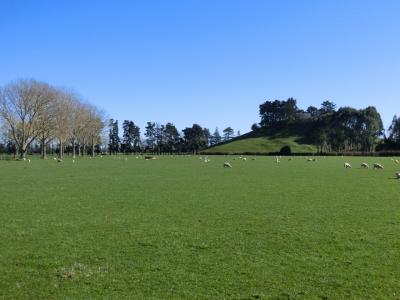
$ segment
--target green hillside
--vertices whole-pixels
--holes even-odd
[[[263,153],[278,152],[285,146],[290,146],[292,153],[305,153],[316,152],[316,147],[313,145],[302,143],[302,138],[296,137],[256,137],[250,136],[247,137],[235,139],[229,142],[212,147],[204,151],[206,153],[215,153],[219,152],[224,153],[246,153],[244,152],[253,153]]]

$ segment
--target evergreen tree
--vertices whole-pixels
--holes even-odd
[[[140,140],[140,131],[139,127],[135,125],[136,124],[132,121],[126,120],[123,123],[123,141],[121,146],[121,150],[126,153],[130,153],[137,150],[138,145]]]
[[[148,138],[146,139],[147,147],[152,151],[156,150],[155,149],[156,144],[155,129],[156,126],[154,122],[147,122],[147,126],[145,128],[145,136]]]
[[[217,126],[211,138],[211,145],[215,145],[221,142],[221,136],[219,132],[219,131]]]
[[[211,141],[211,134],[208,128],[204,128],[203,131],[205,143],[207,147],[210,145]]]
[[[191,152],[196,153],[200,150],[205,148],[206,147],[206,143],[203,128],[199,125],[194,123],[192,127],[185,128],[183,131],[186,150]]]
[[[228,127],[223,130],[224,136],[224,141],[228,141],[229,140],[233,137],[234,131],[231,127]]]
[[[393,119],[388,131],[389,135],[389,139],[391,143],[400,144],[400,116],[399,118],[395,115],[393,118]]]
[[[178,150],[179,146],[180,136],[178,131],[176,127],[171,123],[167,123],[165,126],[164,131],[164,135],[166,143],[166,150],[170,152],[175,152]]]
[[[118,120],[116,120],[110,119],[109,126],[109,144],[108,146],[110,154],[114,154],[119,152],[120,148],[120,142],[118,124]]]

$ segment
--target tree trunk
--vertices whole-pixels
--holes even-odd
[[[59,147],[59,156],[61,160],[63,157],[63,145],[62,140],[60,140]]]
[[[23,147],[20,152],[20,159],[25,159],[26,157],[26,148],[24,149]]]
[[[95,155],[95,150],[94,139],[92,136],[92,157],[96,156]]]
[[[76,155],[75,144],[75,139],[73,139],[72,148],[73,154],[73,158],[74,160]]]
[[[42,150],[41,148],[42,159],[46,159],[47,158],[46,155],[46,139],[43,137],[42,136],[41,142],[41,146]]]

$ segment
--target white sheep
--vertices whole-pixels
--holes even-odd
[[[369,167],[368,163],[363,162],[361,165],[361,168],[364,168],[369,169]]]
[[[397,179],[400,179],[400,172],[396,172],[395,174]]]
[[[352,167],[349,163],[345,162],[344,164],[344,168],[348,169],[346,168],[352,168]]]
[[[245,160],[243,161],[246,161],[248,159],[245,157],[241,159]]]
[[[398,159],[396,159],[394,160],[396,164],[399,164],[400,163]]]
[[[232,165],[228,162],[224,162],[223,167],[226,168],[232,168]]]
[[[378,163],[374,163],[373,168],[374,169],[384,169],[383,165],[382,165]]]
[[[280,163],[280,161],[279,157],[276,157],[276,163]]]

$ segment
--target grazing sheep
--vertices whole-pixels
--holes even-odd
[[[344,168],[348,169],[346,168],[352,168],[352,167],[349,163],[345,162],[344,164]]]
[[[395,174],[397,179],[400,179],[400,172],[396,172]]]
[[[384,169],[383,165],[382,165],[378,163],[374,163],[373,168],[374,169]]]
[[[248,158],[244,157],[243,160],[246,161],[247,159]]]
[[[56,161],[58,159],[55,157],[53,157],[53,160]]]
[[[32,160],[28,159],[28,163],[32,162],[30,161]]]
[[[60,163],[64,161],[60,158],[58,158],[57,161],[58,162]]]
[[[307,162],[312,162],[314,160],[311,158],[307,158]]]
[[[369,165],[367,163],[363,162],[361,165],[361,168],[364,168],[369,169]]]
[[[228,162],[224,162],[223,167],[226,168],[232,168],[232,165]]]
[[[394,160],[396,164],[399,164],[400,163],[398,159],[396,159]]]

